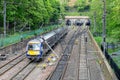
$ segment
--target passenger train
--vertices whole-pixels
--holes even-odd
[[[47,54],[45,53],[49,51],[47,50],[51,50],[50,49],[46,43],[45,42],[46,40],[50,47],[53,47],[63,36],[67,34],[67,27],[62,27],[60,28],[59,28],[46,34],[41,37],[37,37],[36,39],[30,40],[27,44],[26,51],[26,55],[28,59],[33,60],[37,60],[37,61],[41,59],[43,56],[43,55]]]

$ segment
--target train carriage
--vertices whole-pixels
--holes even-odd
[[[67,28],[63,27],[58,29],[57,29],[46,34],[41,37],[35,38],[37,39],[30,40],[27,44],[26,51],[26,55],[28,59],[33,60],[37,60],[37,61],[41,58],[42,58],[45,53],[49,50],[50,50],[48,46],[49,44],[52,48],[55,44],[56,43],[57,43],[59,39],[63,37],[67,32]],[[47,41],[48,45],[44,42]]]

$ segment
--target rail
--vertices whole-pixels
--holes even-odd
[[[49,76],[47,80],[60,80],[62,77],[67,65],[67,62],[70,56],[70,53],[72,49],[74,42],[77,37],[79,30],[73,34],[69,42],[68,41],[68,45],[67,45],[63,54],[59,62],[58,63],[56,68],[53,73]]]

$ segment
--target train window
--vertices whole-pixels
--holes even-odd
[[[40,50],[40,45],[38,44],[29,44],[28,46],[28,50]]]

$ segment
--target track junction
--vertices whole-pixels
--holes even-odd
[[[117,80],[116,76],[115,75],[112,71],[101,52],[96,45],[89,31],[89,28],[84,25],[80,26],[70,25],[72,26],[68,26],[68,33],[65,37],[60,40],[59,40],[58,44],[55,45],[53,49],[59,57],[58,59],[53,52],[48,52],[47,54],[41,61],[37,62],[28,60],[25,55],[25,51],[23,50],[18,54],[12,54],[12,56],[9,56],[6,60],[0,61],[0,80]]]

